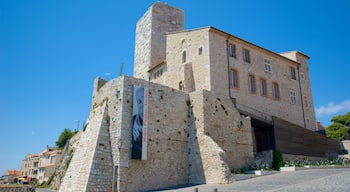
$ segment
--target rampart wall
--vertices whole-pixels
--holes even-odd
[[[95,79],[92,107],[86,129],[83,133],[59,191],[70,189],[77,191],[143,191],[192,183],[227,183],[234,182],[230,170],[250,162],[253,157],[253,143],[250,128],[250,119],[239,115],[230,99],[225,97],[214,95],[207,91],[202,90],[189,94],[169,87],[130,77],[123,76],[108,82],[101,79]],[[133,85],[143,86],[149,90],[148,101],[147,160],[134,160],[130,159],[131,149],[131,134],[133,98]]]

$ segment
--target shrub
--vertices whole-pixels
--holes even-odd
[[[280,167],[284,166],[282,154],[279,151],[275,150],[273,152],[273,157],[272,168],[275,170],[279,170],[280,168]]]
[[[85,131],[88,125],[88,123],[86,123],[83,127],[83,133]]]
[[[69,139],[74,136],[77,132],[74,132],[67,128],[65,128],[63,132],[60,135],[57,141],[56,142],[56,146],[59,148],[63,148]]]

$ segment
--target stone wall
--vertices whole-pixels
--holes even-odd
[[[227,74],[227,68],[237,71],[238,80],[238,87],[235,88],[230,85],[230,96],[236,98],[237,108],[249,114],[264,120],[269,121],[271,116],[276,116],[295,123],[301,126],[304,126],[304,120],[302,114],[302,109],[299,84],[299,81],[290,79],[290,75],[289,66],[297,68],[298,64],[293,61],[243,40],[232,36],[228,40],[227,35],[213,30],[211,36],[211,41],[215,42],[216,47],[220,47],[211,50],[215,56],[211,58],[211,63],[217,64],[217,67],[212,69],[223,74],[222,76],[217,75],[213,75],[212,81],[217,82],[224,82],[221,87],[218,86],[212,91],[220,93],[225,93],[224,91],[229,89],[227,83],[228,79]],[[224,53],[219,54],[218,51],[227,51],[227,43],[235,46],[236,56],[228,58],[229,66],[227,66],[227,57]],[[250,87],[248,78],[251,74],[255,79],[255,93],[250,93]],[[275,100],[272,84],[277,83],[279,87],[279,91],[280,99]],[[295,104],[290,104],[290,90],[296,91],[297,103]],[[249,50],[250,62],[248,63],[243,60],[243,49]],[[261,81],[263,78],[266,82],[267,96],[262,95]],[[271,72],[265,70],[264,60],[270,60]],[[220,68],[226,70],[226,73],[220,72]],[[314,129],[311,124],[308,128]],[[225,78],[221,77],[225,74]]]
[[[151,9],[149,9],[137,23],[136,26],[135,48],[134,65],[134,76],[140,78],[147,79],[148,77],[147,72],[148,70],[151,65],[150,56],[151,58],[151,37],[152,33],[151,26],[151,22],[148,22],[152,19]]]
[[[236,98],[237,106],[240,110],[270,122],[273,115],[295,123],[314,131],[316,124],[314,113],[307,59],[305,57],[299,56],[293,60],[282,56],[214,28],[208,27],[196,29],[179,32],[168,33],[167,38],[167,53],[166,57],[167,65],[167,71],[163,73],[164,77],[152,81],[159,83],[178,89],[180,81],[184,84],[184,90],[188,92],[205,89],[220,95],[229,95]],[[238,88],[229,87],[229,71],[236,70],[238,73]],[[255,78],[255,85],[256,93],[250,94],[248,76],[252,74]],[[236,57],[228,57],[227,52],[227,47],[230,43],[236,47]],[[250,63],[243,62],[243,49],[249,50],[250,56]],[[277,83],[279,87],[279,99],[274,99],[273,83]],[[291,104],[290,99],[290,91],[296,91],[296,104]],[[261,81],[263,78],[266,82],[266,96],[262,95]],[[296,71],[296,80],[290,78],[290,67],[294,67]],[[265,59],[270,61],[271,71],[265,70]],[[182,53],[186,50],[186,63],[182,62]],[[296,55],[303,55],[296,52],[292,52]],[[299,77],[299,70],[303,75]],[[199,55],[199,49],[203,50]]]
[[[0,185],[0,191],[3,192],[17,192],[30,191],[30,190],[29,186],[6,186],[2,185],[1,187]]]
[[[340,143],[340,148],[343,152],[347,151],[348,153],[340,156],[346,158],[350,159],[350,140],[345,140],[338,143]]]
[[[184,91],[189,92],[205,89],[206,90],[210,90],[210,73],[209,62],[210,56],[209,52],[208,29],[201,29],[197,30],[191,31],[180,33],[181,32],[167,33],[167,53],[166,57],[167,65],[167,71],[163,74],[164,78],[159,81],[155,80],[155,82],[159,83],[178,89],[179,87],[179,82],[182,82],[184,86]],[[183,62],[182,57],[183,52],[186,52],[186,62]],[[199,49],[203,50],[199,55]]]
[[[207,91],[198,91],[188,94],[182,91],[143,80],[130,77],[123,76],[107,82],[99,78],[95,80],[92,107],[86,129],[82,134],[68,169],[63,180],[60,191],[71,189],[75,191],[144,191],[192,183],[196,184],[203,183],[229,183],[234,181],[231,173],[231,169],[240,167],[251,162],[253,153],[252,137],[249,118],[241,117],[234,107],[233,103],[229,98],[212,94]],[[148,101],[147,160],[130,160],[131,148],[131,133],[133,98],[133,85],[143,86],[149,90]]]
[[[58,161],[60,161],[54,172],[54,176],[50,184],[50,188],[56,190],[58,190],[62,182],[64,177],[67,170],[67,167],[66,167],[71,158],[79,143],[80,138],[83,132],[82,130],[77,133],[70,139],[68,144],[66,144],[62,151],[62,158]]]
[[[168,87],[162,86],[142,80],[124,76],[107,82],[96,78],[93,96],[92,108],[87,127],[80,140],[62,184],[60,190],[72,189],[75,191],[110,191],[113,189],[119,191],[142,191],[184,184],[188,183],[188,104],[189,96],[183,92]],[[131,134],[131,130],[133,98],[133,85],[143,86],[149,89],[148,130],[148,147],[147,160],[130,160]]]
[[[149,76],[148,71],[152,65],[156,65],[166,60],[166,33],[172,31],[179,31],[183,30],[184,26],[184,14],[182,10],[175,8],[160,2],[158,2],[153,4],[141,18],[137,23],[136,28],[135,48],[134,67],[134,77],[143,79],[148,80]]]
[[[230,171],[235,168],[239,168],[251,164],[254,160],[253,147],[252,132],[250,122],[250,118],[240,116],[239,112],[235,109],[231,99],[225,96],[217,95],[213,94],[208,91],[203,90],[190,93],[191,103],[193,108],[194,122],[195,120],[194,126],[196,127],[201,159],[206,183],[229,183],[233,181]]]
[[[193,110],[193,115],[194,125],[196,130],[196,134],[195,139],[197,139],[198,147],[199,147],[200,165],[198,165],[194,162],[195,167],[202,169],[198,170],[194,170],[196,175],[201,171],[203,171],[203,181],[199,181],[197,178],[197,182],[208,183],[229,183],[233,180],[230,178],[232,178],[225,154],[225,152],[213,140],[210,136],[205,135],[204,131],[205,127],[204,120],[204,99],[202,91],[198,91],[190,93],[192,112]],[[194,179],[195,175],[192,176]],[[194,155],[198,154],[191,154]],[[192,159],[195,160],[195,158]]]
[[[189,96],[181,91],[142,80],[129,77],[124,77],[124,87],[121,93],[123,102],[121,142],[120,159],[118,165],[118,182],[117,186],[119,191],[142,191],[172,186],[180,185],[188,183],[188,107],[187,103]],[[130,154],[132,111],[132,105],[133,85],[143,86],[149,90],[148,127],[147,135],[148,139],[147,154],[147,160],[130,160]],[[126,102],[128,100],[131,102]]]
[[[106,100],[93,108],[90,114],[87,127],[80,139],[76,150],[72,158],[69,166],[59,190],[60,191],[111,191],[112,187],[112,179],[111,181],[112,173],[112,162],[111,149],[109,139],[109,120],[107,110],[107,100]]]
[[[316,125],[314,107],[311,85],[311,79],[308,65],[308,61],[309,57],[306,55],[298,51],[291,51],[289,52],[281,53],[281,55],[299,63],[299,65],[297,69],[298,74],[297,80],[300,81],[300,89],[301,93],[299,103],[302,103],[302,106],[304,110],[305,122],[307,128],[313,131],[317,130],[316,129]]]

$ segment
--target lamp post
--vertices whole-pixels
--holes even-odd
[[[77,131],[79,130],[79,120],[76,120],[77,124],[76,132]]]

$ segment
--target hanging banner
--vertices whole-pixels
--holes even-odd
[[[148,104],[149,98],[148,88],[144,88],[144,113],[143,118],[144,116],[143,125],[143,133],[142,150],[142,160],[147,160],[147,144],[148,138],[147,140],[148,122]]]
[[[132,138],[131,155],[131,159],[144,160],[148,159],[147,158],[147,135],[148,113],[148,89],[140,86],[134,85],[133,90],[133,108],[132,131]]]

